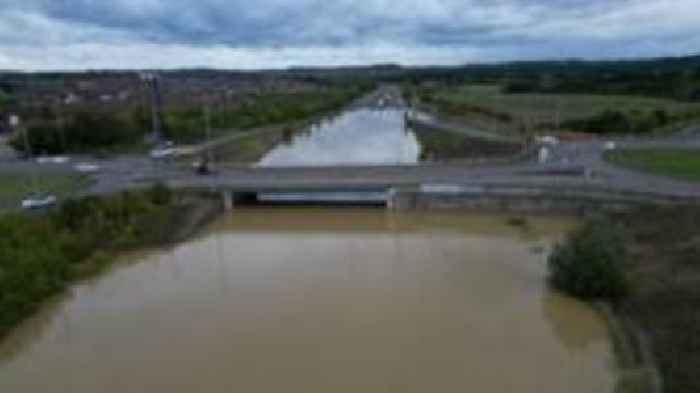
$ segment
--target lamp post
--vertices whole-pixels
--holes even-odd
[[[20,118],[17,114],[12,114],[9,119],[10,124],[12,128],[17,130],[22,133],[23,140],[24,144],[24,149],[26,156],[27,160],[31,161],[33,156],[27,128],[23,126]],[[32,190],[35,194],[38,189],[38,181],[37,177],[36,170],[31,170],[31,176]]]

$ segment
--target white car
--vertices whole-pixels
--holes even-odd
[[[36,162],[40,164],[45,164],[53,162],[52,161],[52,157],[42,156],[37,158],[36,157]]]
[[[58,164],[64,164],[70,161],[70,158],[65,156],[41,156],[36,159],[37,163],[42,164],[51,164],[49,163]]]
[[[101,168],[99,165],[90,163],[79,163],[74,166],[74,168],[77,172],[84,173],[94,173],[99,172]]]
[[[544,136],[539,136],[535,137],[535,142],[539,144],[555,146],[559,144],[559,139],[553,136],[546,135]]]
[[[173,157],[178,154],[178,150],[175,145],[172,141],[168,141],[164,143],[157,146],[152,150],[150,154],[151,158],[155,159],[159,159]]]
[[[159,159],[166,158],[174,156],[175,152],[174,149],[170,148],[165,148],[161,149],[155,149],[151,150],[150,155],[151,158],[155,159]]]
[[[604,150],[608,151],[613,150],[614,150],[618,147],[617,146],[616,142],[612,141],[609,141],[604,144]]]
[[[70,161],[70,157],[64,156],[56,156],[52,157],[52,162],[56,164],[64,164]]]
[[[49,207],[53,205],[58,201],[55,195],[49,194],[31,194],[22,200],[21,205],[22,208],[27,210],[34,209],[39,209]]]

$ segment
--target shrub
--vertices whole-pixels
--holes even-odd
[[[516,227],[527,227],[529,224],[527,218],[521,217],[509,217],[507,221],[508,225]]]
[[[166,185],[162,183],[155,183],[150,189],[148,193],[151,202],[157,205],[165,205],[169,204],[172,200],[172,192],[170,188]]]
[[[657,109],[654,113],[654,117],[656,121],[657,124],[661,126],[667,125],[669,122],[669,116],[667,112],[665,110],[661,109]]]
[[[548,260],[548,266],[552,285],[556,288],[576,297],[584,299],[617,299],[625,295],[628,289],[626,278],[621,269],[621,264],[625,261],[626,251],[623,237],[619,229],[606,219],[592,219],[585,222],[583,226],[569,235],[563,243],[558,244]]]
[[[507,83],[502,89],[502,94],[511,94],[532,93],[540,91],[540,86],[538,82],[533,80],[515,80]]]

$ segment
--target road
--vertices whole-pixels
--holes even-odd
[[[145,185],[158,181],[164,181],[176,187],[192,187],[199,188],[220,187],[245,189],[290,187],[336,189],[385,188],[431,184],[460,185],[475,185],[489,183],[559,187],[578,187],[608,189],[628,192],[651,193],[674,196],[700,196],[700,184],[646,174],[613,166],[603,160],[605,140],[592,140],[581,142],[565,142],[551,148],[551,156],[547,163],[541,164],[532,160],[505,165],[433,164],[406,166],[307,167],[285,168],[260,168],[240,165],[220,167],[215,175],[205,176],[196,175],[191,169],[164,162],[157,162],[145,157],[131,156],[89,161],[101,165],[102,171],[94,176],[96,181],[88,193],[103,194]],[[628,138],[615,141],[619,147],[700,147],[700,129],[691,128],[670,138],[657,140]],[[60,173],[73,171],[72,164],[46,164],[42,165],[7,159],[0,167],[0,172],[25,173],[31,170]],[[398,91],[392,88],[381,90],[357,102],[353,106],[402,106],[403,102]],[[76,157],[73,162],[87,158]]]

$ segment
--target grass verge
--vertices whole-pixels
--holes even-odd
[[[700,207],[696,206],[677,207],[646,207],[630,213],[618,215],[615,220],[623,225],[627,233],[629,255],[625,268],[630,287],[630,294],[618,305],[621,313],[630,317],[641,325],[648,334],[667,392],[686,393],[700,392],[700,376],[697,372],[700,368],[700,225]]]
[[[623,149],[614,151],[607,152],[605,156],[606,160],[624,167],[643,171],[659,175],[694,181],[700,181],[700,150],[684,149]]]
[[[444,86],[440,85],[420,88],[414,93],[422,103],[429,105],[444,115],[450,116],[482,129],[497,129],[506,130],[511,133],[528,133],[550,132],[559,125],[564,129],[583,132],[610,133],[647,132],[669,128],[672,124],[698,118],[700,114],[700,104],[676,101],[669,99],[623,95],[573,94],[553,94],[531,93],[505,94],[500,84],[465,84],[455,86]],[[617,113],[619,118],[607,119],[606,114]],[[657,121],[656,113],[662,113],[663,121]]]
[[[78,174],[44,174],[33,177],[29,175],[9,174],[0,174],[0,211],[7,210],[14,210],[19,208],[22,198],[33,191],[35,189],[46,192],[50,192],[56,195],[60,198],[66,197],[88,186],[91,182],[90,178],[86,176]]]
[[[422,148],[420,160],[425,161],[475,160],[482,159],[501,159],[514,157],[521,153],[524,148],[520,144],[475,137],[456,131],[433,128],[414,126],[412,128]]]

